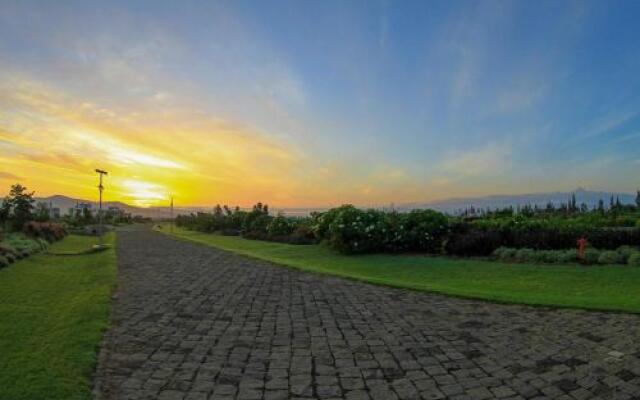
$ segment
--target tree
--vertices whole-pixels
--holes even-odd
[[[35,219],[40,222],[50,221],[50,208],[48,204],[44,202],[38,202],[35,208]]]
[[[603,199],[600,199],[598,202],[597,211],[602,214],[604,214],[605,210],[604,207],[604,203]]]
[[[572,193],[569,204],[569,211],[573,212],[577,211],[577,205],[575,193]]]
[[[0,207],[0,228],[4,228],[6,223],[8,222],[10,216],[11,206],[10,202],[6,199],[4,199],[1,206]]]
[[[92,223],[93,223],[93,216],[90,209],[88,207],[84,207],[82,210],[82,220],[83,224],[88,225]]]
[[[637,190],[637,194],[635,202],[636,202],[636,205],[639,209],[640,207],[640,190]]]
[[[34,207],[33,204],[35,200],[33,198],[34,192],[28,192],[26,187],[19,184],[15,184],[11,188],[9,195],[4,201],[3,208],[8,207],[11,224],[14,230],[21,230],[25,223],[32,219],[32,211]]]

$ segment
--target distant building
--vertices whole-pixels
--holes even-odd
[[[116,206],[109,206],[107,210],[107,215],[108,215],[114,218],[121,218],[126,216],[126,211]]]
[[[86,209],[93,215],[95,212],[91,203],[78,202],[75,206],[70,208],[69,211],[69,215],[72,216],[82,216],[84,212],[85,208]]]
[[[52,207],[51,209],[50,207],[50,217],[54,219],[59,219],[61,216],[61,212],[60,208],[56,207]]]

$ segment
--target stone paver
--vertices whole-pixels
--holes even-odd
[[[640,317],[632,315],[501,305],[383,287],[292,270],[191,243],[177,241],[155,232],[120,232],[118,239],[119,288],[112,312],[112,327],[105,337],[95,381],[95,396],[100,399],[292,399],[296,398],[353,399],[640,399]]]

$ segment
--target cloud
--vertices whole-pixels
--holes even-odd
[[[640,112],[636,109],[631,109],[627,110],[617,110],[611,111],[596,119],[581,133],[574,139],[581,141],[594,138],[608,134],[640,115]]]
[[[506,144],[491,144],[486,146],[459,152],[452,152],[443,159],[439,168],[439,172],[450,179],[459,179],[482,176],[492,174],[502,174],[511,169],[512,161],[512,150],[510,145]]]
[[[30,186],[37,186],[39,190],[52,191],[57,187],[80,185],[87,194],[93,185],[93,168],[100,167],[110,171],[111,193],[141,205],[153,204],[171,192],[178,193],[184,201],[210,203],[214,201],[210,196],[233,203],[249,203],[271,192],[290,193],[299,163],[299,153],[296,148],[248,126],[212,117],[191,104],[152,107],[147,104],[141,104],[133,108],[104,107],[99,103],[58,92],[36,80],[0,84],[0,104],[7,105],[0,110],[0,151],[11,160],[11,168],[20,169],[36,181]],[[46,181],[47,171],[56,171],[56,178]],[[126,182],[145,182],[135,189]]]
[[[3,171],[0,171],[0,179],[9,180],[15,180],[17,181],[21,179],[21,177],[12,173],[7,172]]]

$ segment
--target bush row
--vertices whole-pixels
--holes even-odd
[[[45,222],[38,222],[32,221],[24,224],[23,229],[23,233],[18,233],[8,234],[0,244],[0,268],[5,267],[14,262],[46,249],[50,243],[61,239],[66,235],[66,231],[61,224]]]
[[[448,227],[448,220],[446,216],[433,210],[415,210],[407,213],[387,212],[372,209],[362,210],[350,205],[346,205],[320,214],[313,214],[313,230],[318,240],[324,240],[333,248],[343,253],[351,254],[356,253],[415,251],[434,253],[441,252],[443,243],[447,235]]]
[[[14,234],[12,235],[8,235],[6,239],[0,245],[0,268],[5,267],[14,262],[46,249],[49,244],[47,241],[41,238],[29,238],[23,235]]]
[[[65,229],[62,224],[49,222],[43,222],[31,221],[24,224],[23,229],[23,233],[31,237],[40,238],[45,240],[51,243],[55,241],[60,240],[65,237],[67,233]]]
[[[537,250],[560,250],[570,248],[575,248],[577,240],[582,237],[586,237],[591,247],[608,250],[614,250],[621,246],[640,246],[640,229],[634,228],[606,228],[594,227],[590,228],[570,227],[563,228],[553,227],[532,227],[506,226],[490,228],[477,226],[471,223],[459,223],[451,225],[449,239],[446,246],[446,253],[463,256],[487,256],[500,247],[523,248],[529,248]]]
[[[311,218],[296,218],[269,215],[267,206],[259,203],[250,211],[217,207],[214,213],[201,213],[177,217],[176,224],[189,229],[233,235],[241,235],[246,238],[304,244],[323,241],[337,251],[348,254],[383,252],[412,252],[444,253],[461,256],[489,256],[500,247],[540,250],[562,250],[575,247],[578,238],[587,237],[589,246],[605,250],[614,250],[623,245],[640,246],[640,229],[631,227],[611,228],[587,224],[592,220],[563,220],[559,218],[540,219],[517,216],[468,220],[450,217],[432,210],[416,210],[404,213],[371,209],[363,210],[350,205],[341,206],[322,213],[312,213]]]
[[[573,249],[555,250],[536,250],[528,248],[518,248],[500,247],[493,252],[492,257],[502,261],[517,262],[563,264],[575,262],[579,262],[587,264],[601,264],[606,265],[617,264],[635,266],[640,266],[640,249],[629,246],[622,246],[615,250],[600,250],[593,248],[586,249],[584,255],[584,259],[579,259],[577,250]]]
[[[273,241],[294,244],[311,244],[316,242],[316,237],[310,227],[311,220],[307,218],[298,218],[286,217],[282,215],[274,216],[269,215],[268,206],[258,203],[249,211],[243,211],[236,207],[233,211],[227,205],[223,208],[218,206],[213,213],[200,213],[188,215],[181,215],[176,218],[176,225],[184,228],[204,232],[215,232],[231,236],[240,235],[248,239]]]

